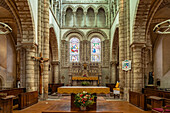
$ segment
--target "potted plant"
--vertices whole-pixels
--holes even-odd
[[[79,94],[75,95],[75,99],[74,103],[78,108],[79,106],[80,110],[84,111],[85,109],[86,111],[86,107],[90,105],[93,105],[95,103],[94,100],[95,96],[90,94],[91,93],[88,93],[84,91],[81,93],[77,93]]]
[[[89,82],[85,81],[83,81],[82,84],[82,86],[89,86],[91,84]]]

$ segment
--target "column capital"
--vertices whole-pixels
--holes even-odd
[[[52,65],[59,65],[61,63],[58,61],[52,61]]]
[[[66,42],[66,40],[61,40],[61,42]]]
[[[85,15],[88,13],[86,12],[82,13]]]
[[[141,48],[141,49],[146,47],[146,44],[144,43],[133,43],[129,46],[132,48]]]
[[[37,48],[38,45],[35,43],[25,42],[21,42],[21,45],[17,45],[21,47],[20,48],[22,47],[26,49],[31,48]]]
[[[110,65],[114,65],[117,64],[117,61],[110,61]]]
[[[64,10],[62,13],[65,17],[66,13]]]
[[[76,11],[73,11],[74,16],[76,13]]]
[[[99,12],[96,10],[93,12],[96,14]]]
[[[87,40],[83,40],[83,42],[87,43],[89,41]]]

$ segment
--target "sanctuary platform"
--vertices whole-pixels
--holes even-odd
[[[59,96],[64,93],[71,94],[71,111],[75,111],[79,110],[75,105],[74,103],[75,99],[75,95],[78,93],[80,93],[84,91],[85,91],[94,95],[97,96],[96,94],[104,94],[109,95],[110,91],[110,88],[102,86],[63,86],[58,88],[58,92]],[[98,99],[94,98],[94,102],[96,102],[92,105],[87,107],[87,110],[92,111],[94,110],[94,112],[97,108],[97,100]]]
[[[71,109],[70,96],[66,96],[68,97],[63,97],[62,100],[63,100],[60,104],[56,103],[52,103],[54,104],[52,105],[41,113],[125,113],[120,110],[116,108],[117,109],[113,108],[115,109],[111,108],[115,105],[109,102],[107,104],[105,100],[103,97],[100,97],[96,100],[98,100],[96,110],[90,110],[84,111],[80,111],[80,109],[78,108],[74,110]]]

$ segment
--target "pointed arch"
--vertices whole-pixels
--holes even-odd
[[[71,8],[73,12],[75,12],[75,8],[71,5],[68,5],[64,7],[63,10],[65,14],[67,10],[69,8]]]
[[[52,55],[52,61],[58,61],[59,60],[59,56],[58,51],[59,53],[58,47],[58,43],[56,35],[53,27],[51,27],[50,30],[50,35],[49,33],[50,41],[49,39],[50,43],[50,44]]]
[[[91,8],[95,11],[93,12],[96,12],[96,10],[95,6],[91,5],[90,4],[87,8],[86,6],[85,12],[87,12],[89,8]]]
[[[10,1],[12,7],[14,7],[15,4],[17,6],[14,9],[18,11],[18,15],[20,20],[22,29],[23,43],[25,43],[29,41],[29,42],[34,43],[35,41],[35,29],[33,16],[31,6],[29,2],[29,0],[23,0],[22,3],[20,1],[16,1],[14,2]],[[25,32],[28,32],[28,34],[25,34]],[[27,25],[29,22],[29,26]],[[28,10],[23,10],[26,9]],[[33,32],[30,32],[31,31]]]
[[[83,8],[83,13],[85,11],[85,7],[81,5],[79,5],[75,7],[75,12],[77,12],[77,9],[81,8],[82,10]]]
[[[97,11],[101,8],[103,8],[106,14],[108,12],[108,8],[107,7],[103,5],[99,5],[96,9]]]

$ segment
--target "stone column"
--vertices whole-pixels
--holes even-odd
[[[84,27],[87,27],[86,22],[86,18],[87,12],[84,12]]]
[[[107,24],[108,16],[107,12],[105,12],[105,18],[106,16],[105,24],[107,28],[107,26],[108,22]]]
[[[109,66],[109,62],[110,56],[109,52],[110,48],[110,42],[109,41],[111,40],[107,39],[105,41],[105,54],[104,52],[105,56],[105,66]]]
[[[45,58],[49,58],[49,0],[44,0],[44,39],[43,46],[44,44],[43,53],[43,57]],[[49,76],[48,74],[49,62],[45,62],[44,64],[43,79],[43,99],[47,99],[48,97],[48,76]]]
[[[27,92],[34,91],[35,91],[34,78],[35,73],[34,72],[35,65],[35,61],[30,57],[35,56],[35,47],[32,45],[28,46],[23,47],[26,48],[26,90]]]
[[[144,84],[143,75],[143,70],[142,65],[143,67],[142,62],[142,48],[146,47],[145,46],[144,44],[134,44],[130,47],[132,47],[132,51],[133,63],[132,61],[133,65],[132,63],[133,69],[132,67],[133,75],[133,79],[132,77],[133,81],[132,79],[133,83],[133,88],[132,88],[134,92],[141,92],[142,89]]]
[[[111,74],[110,78],[111,78],[110,82],[112,83],[116,83],[116,67],[117,69],[116,65],[116,61],[112,61],[110,62],[111,70]]]
[[[59,83],[59,61],[53,61],[52,63],[53,67],[53,71],[55,72],[53,72],[54,76],[54,82],[55,84]]]
[[[73,27],[77,26],[76,25],[76,12],[73,12]]]
[[[25,72],[26,68],[26,50],[23,48],[21,48],[20,57],[21,55],[20,60],[20,75],[21,87],[26,87],[26,70]]]
[[[83,40],[83,45],[84,43],[83,50],[84,48],[83,52],[84,50],[83,56],[84,58],[83,59],[85,63],[87,59],[86,60],[87,52],[87,40]]]
[[[126,60],[125,59],[125,40],[126,36],[124,28],[125,26],[124,27],[125,23],[125,19],[124,12],[125,2],[124,0],[120,0],[119,3],[119,72],[120,88],[120,98],[123,99],[124,97],[123,93],[124,95],[125,80],[125,73],[122,69],[122,61]]]
[[[95,27],[97,27],[97,12],[95,12]]]
[[[64,11],[62,14],[63,20],[62,24],[63,22],[63,26],[66,26],[65,19],[66,21],[66,13]]]

